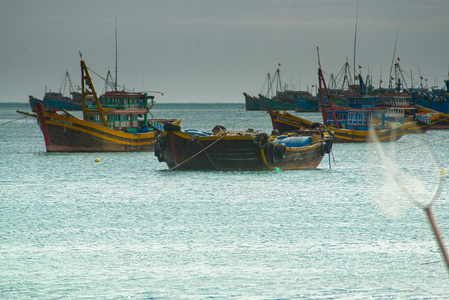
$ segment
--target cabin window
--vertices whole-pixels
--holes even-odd
[[[366,124],[366,114],[359,114],[358,117],[358,124],[361,125]]]
[[[348,124],[352,124],[357,123],[353,120],[356,120],[356,114],[354,113],[349,113],[348,118]]]

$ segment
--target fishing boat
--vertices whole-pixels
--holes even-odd
[[[20,113],[36,117],[44,137],[47,152],[130,152],[153,151],[156,138],[161,132],[160,127],[167,123],[180,124],[180,120],[154,119],[149,119],[148,115],[153,102],[154,96],[150,96],[145,93],[139,93],[120,91],[110,91],[102,95],[102,105],[98,98],[87,67],[85,63],[81,58],[83,120],[64,110],[62,114],[57,112],[55,108],[45,108],[42,103],[37,102],[34,114],[18,111]]]
[[[386,93],[380,96],[380,100],[381,104],[379,106],[385,108],[386,112],[385,117],[387,122],[399,122],[400,124],[404,124],[412,122],[410,126],[406,129],[411,133],[424,133],[431,128],[431,124],[429,120],[425,118],[417,117],[416,111],[416,107],[411,93],[405,92],[399,92],[397,93]]]
[[[306,112],[318,111],[319,108],[317,98],[315,97],[307,91],[297,91],[289,89],[287,85],[283,86],[282,83],[280,73],[280,63],[272,80],[271,75],[268,74],[264,85],[267,85],[267,90],[265,95],[261,94],[257,96],[252,96],[246,93],[243,93],[245,100],[245,106],[247,111],[254,110],[292,110]]]
[[[317,98],[310,93],[306,91],[300,91],[286,90],[282,92],[277,92],[275,96],[271,97],[265,95],[259,94],[258,97],[253,96],[243,93],[245,97],[246,110],[294,110],[300,112],[314,112],[318,111],[319,107],[318,103]]]
[[[275,96],[271,97],[260,94],[257,97],[246,94],[248,93],[243,93],[245,97],[245,104],[246,110],[250,111],[255,110],[267,110],[272,109],[291,110],[295,110],[295,100],[293,97],[289,97],[292,93],[286,93],[282,92],[284,93],[279,93]]]
[[[419,105],[416,105],[416,119],[429,124],[431,130],[444,130],[449,129],[449,114],[443,113],[429,108],[423,107]]]
[[[58,111],[66,110],[71,111],[82,111],[82,94],[74,88],[68,71],[66,71],[59,92],[46,91],[44,96],[42,100],[36,98],[31,96],[29,97],[29,101],[32,111],[37,111],[36,103],[38,102],[42,104],[45,108],[54,108]],[[65,93],[68,84],[69,92],[71,97],[66,96]]]
[[[170,169],[185,170],[289,170],[312,169],[317,168],[326,153],[330,153],[332,148],[332,136],[323,129],[318,127],[313,130],[307,130],[300,133],[293,133],[281,135],[269,135],[265,133],[252,130],[242,131],[229,131],[222,126],[217,126],[210,132],[200,132],[196,130],[181,131],[180,127],[167,124],[162,134],[158,136],[155,148],[155,154],[160,162],[165,162]]]
[[[349,121],[349,125],[342,127],[342,125],[348,124],[347,122],[343,123],[342,120],[338,120],[341,128],[336,128],[335,123],[325,122],[327,129],[332,131],[334,135],[333,142],[336,143],[352,143],[369,142],[370,140],[369,126],[367,126],[365,116],[369,120],[373,120],[374,112],[362,111],[343,109],[335,112],[344,119],[343,114],[347,117],[351,112],[351,118],[359,118],[359,113],[361,120],[358,124],[358,120],[352,119]],[[287,112],[269,111],[272,122],[273,128],[281,133],[306,130],[315,123],[314,122]],[[382,118],[377,116],[376,122],[380,122],[375,127],[375,132],[379,140],[383,142],[397,141],[405,134],[410,124],[393,128],[384,126],[385,129],[382,129]],[[355,122],[357,126],[353,126]]]
[[[291,91],[294,95],[295,103],[295,111],[298,112],[318,112],[319,110],[319,105],[317,97],[312,95],[310,92],[306,91]]]
[[[415,104],[420,106],[420,107],[428,109],[446,114],[449,114],[449,80],[445,80],[446,88],[437,90],[429,91],[414,91],[413,96]]]
[[[321,68],[318,69],[319,77],[319,96],[323,123],[326,128],[334,133],[333,143],[362,143],[372,141],[369,128],[372,127],[380,142],[393,142],[399,140],[415,122],[413,121],[402,124],[398,122],[387,122],[385,118],[386,110],[377,106],[378,97],[374,96],[366,96],[363,82],[361,82],[361,95],[347,96],[348,107],[333,107],[332,96],[328,91]],[[273,128],[281,132],[289,131],[307,128],[312,125],[312,122],[285,112],[281,114],[279,111],[269,111],[272,121]],[[325,105],[323,94],[326,93],[328,98],[327,105]]]

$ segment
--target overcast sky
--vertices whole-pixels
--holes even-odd
[[[354,37],[357,8],[359,3],[357,33],[356,65],[360,65],[363,76],[369,72],[376,87],[381,77],[385,83],[389,76],[397,36],[396,56],[400,58],[401,67],[418,82],[419,74],[428,79],[426,84],[442,86],[448,75],[449,63],[449,0],[368,0],[364,1],[340,0],[148,0],[121,1],[117,0],[36,1],[31,0],[0,0],[0,102],[28,102],[28,94],[42,99],[45,89],[58,92],[64,72],[68,70],[75,85],[80,85],[79,50],[89,68],[105,77],[108,70],[115,71],[115,16],[118,30],[118,83],[129,89],[164,92],[164,96],[156,95],[157,102],[244,102],[243,92],[255,95],[261,93],[267,73],[273,74],[280,62],[284,82],[293,85],[295,89],[305,90],[317,83],[317,46],[319,47],[322,67],[327,74],[339,72],[346,60],[353,65]],[[97,91],[101,93],[105,85],[100,78],[91,74]]]

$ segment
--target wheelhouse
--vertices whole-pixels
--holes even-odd
[[[148,118],[148,114],[153,102],[154,96],[149,96],[145,93],[132,93],[116,91],[106,92],[106,93],[100,97],[101,107],[109,128],[130,132],[139,132],[146,131],[149,125]],[[103,123],[100,111],[96,105],[93,105],[86,110],[87,121],[102,125]]]
[[[359,130],[369,130],[369,126],[374,125],[380,125],[383,130],[385,127],[385,110],[378,109],[366,110],[348,109],[345,108],[341,109],[335,109],[335,113],[339,127],[348,129]],[[327,118],[325,126],[335,126],[336,128],[336,123],[333,117],[333,114],[331,110],[326,110]]]

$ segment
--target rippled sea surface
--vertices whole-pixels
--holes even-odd
[[[171,171],[151,153],[90,153],[46,154],[42,135],[35,119],[27,118],[4,124],[21,117],[15,110],[31,110],[24,104],[0,104],[0,299],[97,298],[172,299],[449,299],[449,276],[426,217],[420,206],[396,196],[384,161],[375,158],[372,144],[335,144],[331,157],[325,156],[318,169],[302,171],[241,171],[229,172],[207,171]],[[152,112],[156,118],[182,118],[182,128],[209,131],[218,123],[230,129],[244,130],[251,128],[271,133],[271,122],[266,112],[245,112],[243,104],[156,104]],[[406,135],[396,143],[379,145],[387,157],[400,161],[399,167],[413,187],[434,188],[436,179],[428,161],[436,160],[419,144],[429,143],[442,167],[448,167],[449,131],[429,131],[420,135]],[[444,239],[449,244],[449,220],[448,187],[444,185],[432,208]],[[321,118],[317,112],[301,116],[317,121]]]

